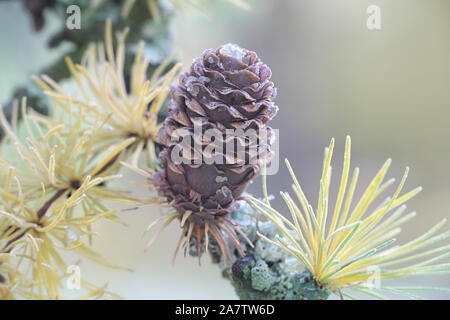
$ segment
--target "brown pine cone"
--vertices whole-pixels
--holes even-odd
[[[189,72],[180,75],[180,83],[172,88],[172,97],[169,108],[169,115],[159,133],[158,139],[165,148],[160,154],[163,169],[154,175],[153,183],[158,189],[160,195],[165,197],[180,214],[180,219],[184,222],[182,240],[186,235],[186,246],[193,232],[197,240],[198,252],[202,252],[202,244],[209,232],[220,245],[225,258],[231,256],[223,236],[229,237],[243,255],[235,230],[237,228],[226,218],[234,209],[235,201],[241,196],[249,182],[258,175],[264,161],[270,161],[271,154],[270,146],[273,135],[272,129],[265,124],[276,115],[278,108],[272,101],[276,95],[274,84],[270,81],[271,71],[267,65],[263,64],[254,52],[246,50],[232,44],[227,44],[218,48],[205,51],[201,57],[194,60]],[[206,137],[207,130],[214,135],[214,139]]]

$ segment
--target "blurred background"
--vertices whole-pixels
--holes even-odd
[[[290,189],[290,179],[282,160],[289,158],[310,201],[316,204],[322,165],[323,150],[332,137],[336,138],[334,161],[334,188],[339,182],[346,134],[352,137],[352,164],[361,168],[359,194],[363,192],[371,179],[387,158],[393,159],[389,177],[395,177],[399,181],[406,165],[411,169],[404,191],[420,185],[425,189],[407,205],[410,211],[417,211],[418,215],[406,225],[397,243],[403,243],[424,232],[441,219],[449,216],[448,201],[450,197],[450,40],[450,2],[446,0],[425,1],[421,0],[341,0],[249,0],[251,10],[244,11],[223,3],[213,3],[205,8],[209,17],[193,10],[179,15],[172,27],[176,49],[180,52],[185,69],[206,49],[230,42],[257,52],[261,59],[272,68],[273,81],[278,89],[277,103],[280,111],[270,125],[280,131],[280,169],[277,175],[269,177],[269,191],[275,195]],[[141,238],[146,226],[161,214],[158,209],[149,207],[121,214],[128,227],[100,221],[96,230],[100,234],[93,246],[108,258],[134,268],[134,272],[111,270],[85,261],[82,265],[82,276],[96,283],[108,283],[108,288],[128,299],[233,299],[237,298],[230,284],[221,278],[219,269],[204,256],[200,268],[196,259],[180,255],[174,267],[169,263],[179,234],[179,227],[173,223],[148,251],[143,252],[148,237]],[[41,33],[35,34],[20,2],[0,2],[0,101],[6,102],[15,88],[59,54],[46,48],[45,39],[52,31],[52,17]],[[381,8],[381,30],[368,30],[366,8],[374,4]],[[127,172],[127,186],[142,195],[149,195],[139,176]],[[439,278],[415,279],[413,285],[431,285],[450,286],[450,276]],[[250,193],[261,196],[261,180],[257,179],[249,188]],[[273,206],[282,211],[287,209],[277,196]]]

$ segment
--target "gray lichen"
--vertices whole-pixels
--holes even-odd
[[[258,260],[255,265],[251,270],[251,285],[253,289],[260,291],[268,291],[276,281],[276,276],[274,272],[268,267],[267,263],[263,260]]]

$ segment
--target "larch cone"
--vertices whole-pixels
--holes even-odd
[[[239,251],[244,256],[236,232],[241,231],[227,217],[235,208],[236,200],[240,198],[250,181],[258,175],[264,162],[269,162],[272,155],[270,148],[273,135],[272,129],[265,124],[276,115],[278,108],[273,101],[276,95],[276,89],[271,81],[271,69],[258,58],[256,53],[232,44],[227,44],[215,49],[206,50],[199,58],[194,60],[189,72],[180,75],[179,84],[172,87],[169,114],[158,134],[158,139],[164,148],[159,155],[163,169],[154,174],[153,182],[160,194],[179,212],[183,230],[177,247],[177,252],[184,238],[186,250],[194,234],[199,257],[203,251],[208,251],[208,239],[210,235],[215,239],[221,248],[224,259],[231,258],[230,250],[226,244],[225,238],[229,238]]]

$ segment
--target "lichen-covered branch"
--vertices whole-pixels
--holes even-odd
[[[233,260],[224,265],[220,250],[212,238],[209,251],[212,261],[221,268],[223,277],[229,280],[239,298],[245,300],[320,300],[327,299],[331,292],[317,284],[308,270],[285,252],[279,248],[265,241],[257,236],[257,231],[272,239],[281,234],[275,225],[258,214],[245,200],[240,200],[238,210],[232,213],[232,220],[239,228],[245,232],[246,237],[250,239],[254,246],[244,244],[245,258],[235,253]],[[191,245],[190,255],[197,256],[197,251],[194,245]]]

